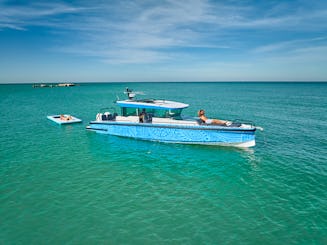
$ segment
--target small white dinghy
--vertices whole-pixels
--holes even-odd
[[[54,121],[55,123],[62,124],[69,124],[82,122],[82,120],[73,116],[67,114],[64,114],[60,115],[53,115],[47,116],[48,119]]]

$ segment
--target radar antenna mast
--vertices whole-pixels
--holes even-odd
[[[125,92],[123,93],[127,94],[129,100],[133,100],[135,98],[136,94],[139,94],[144,95],[144,93],[142,92],[133,92],[133,90],[128,88],[129,87],[127,87]]]

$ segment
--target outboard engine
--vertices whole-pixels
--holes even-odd
[[[98,113],[96,116],[96,121],[101,121],[102,119],[102,113]]]
[[[103,114],[101,118],[103,120],[101,121],[106,121],[107,119],[107,115],[105,114]]]

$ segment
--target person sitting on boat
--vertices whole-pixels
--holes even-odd
[[[146,112],[145,109],[142,109],[142,111],[139,115],[139,121],[140,123],[144,123],[145,121],[146,116]]]
[[[223,126],[227,126],[230,122],[224,120],[214,119],[208,119],[205,115],[205,111],[202,109],[198,111],[198,115],[201,121],[202,122],[206,124],[215,124]]]

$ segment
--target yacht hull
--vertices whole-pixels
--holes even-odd
[[[255,146],[255,127],[248,128],[205,125],[178,125],[164,124],[120,122],[114,121],[107,122],[91,121],[87,129],[100,133],[145,140],[169,143],[194,144],[205,145],[220,145],[225,146],[248,147]]]

